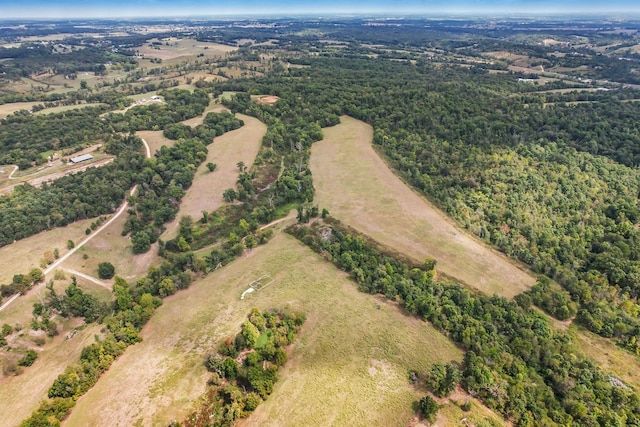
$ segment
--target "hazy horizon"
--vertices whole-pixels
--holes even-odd
[[[283,0],[247,0],[232,5],[224,2],[188,0],[184,1],[154,0],[115,0],[111,1],[95,0],[80,1],[76,0],[7,0],[3,5],[0,20],[31,19],[102,18],[210,17],[296,15],[333,15],[344,14],[353,15],[372,14],[405,15],[506,15],[510,14],[549,15],[563,14],[568,15],[640,15],[640,6],[637,1],[623,0],[614,0],[606,3],[590,0],[539,1],[523,0],[485,0],[481,1],[465,0],[438,0],[426,1],[414,0],[388,1],[374,0],[370,1],[356,0],[346,1],[328,0],[320,5],[316,2]]]

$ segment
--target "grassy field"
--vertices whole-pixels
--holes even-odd
[[[40,114],[44,114],[57,113],[77,109],[91,107],[96,107],[106,105],[101,103],[85,103],[87,104],[68,105],[49,108],[35,112],[36,115]]]
[[[135,134],[144,139],[149,145],[150,149],[152,155],[158,151],[162,146],[170,147],[174,145],[176,141],[169,139],[163,136],[163,131],[139,131]]]
[[[0,402],[2,402],[2,415],[0,424],[4,426],[13,426],[17,425],[26,418],[38,407],[41,400],[46,398],[48,389],[58,375],[62,373],[68,365],[77,361],[83,348],[94,341],[94,335],[99,333],[102,325],[94,325],[81,330],[73,339],[66,340],[64,332],[48,342],[39,353],[38,359],[19,376],[4,378],[0,380]]]
[[[64,227],[56,228],[49,231],[45,231],[0,248],[0,260],[2,260],[0,271],[0,284],[10,283],[13,275],[27,273],[31,268],[38,267],[45,252],[58,248],[61,257],[67,252],[66,246],[67,240],[72,240],[77,243],[85,237],[85,230],[95,219],[89,219],[76,222]],[[0,322],[1,320],[5,312],[0,312]]]
[[[19,102],[15,103],[9,103],[0,105],[0,119],[4,118],[9,115],[17,111],[24,110],[28,110],[35,105],[42,104],[42,102]]]
[[[162,40],[162,45],[158,45],[157,48],[147,44],[137,49],[142,54],[147,58],[157,58],[165,61],[179,58],[184,60],[201,54],[207,57],[220,57],[229,52],[237,50],[237,48],[231,46],[206,42],[200,42],[193,39],[174,39],[168,40]]]
[[[152,245],[151,250],[146,253],[136,255],[132,254],[130,238],[121,236],[121,234],[128,215],[123,214],[89,242],[81,248],[66,261],[64,266],[97,278],[98,263],[103,262],[110,262],[116,267],[116,274],[131,281],[145,275],[149,267],[160,263],[157,254],[157,244]]]
[[[259,150],[262,138],[266,132],[266,125],[254,118],[246,115],[240,114],[236,115],[246,123],[240,128],[217,137],[208,147],[208,157],[196,171],[193,183],[183,199],[175,221],[168,225],[163,239],[175,238],[180,216],[190,215],[196,220],[200,219],[202,210],[212,211],[224,204],[223,193],[227,188],[235,188],[239,172],[236,164],[242,160],[247,166],[252,165]],[[209,162],[215,163],[217,167],[214,172],[209,172],[205,164]]]
[[[495,293],[511,298],[535,284],[535,279],[501,254],[484,245],[455,226],[449,218],[425,199],[414,192],[397,177],[393,173],[372,147],[372,128],[366,124],[349,117],[341,117],[342,124],[324,130],[325,139],[313,145],[310,163],[317,192],[316,201],[321,209],[326,207],[332,215],[382,243],[418,260],[430,257],[437,259],[437,269],[462,281],[469,286],[489,294]]]
[[[413,417],[412,403],[424,393],[415,390],[406,377],[409,369],[425,370],[436,361],[461,360],[462,354],[451,342],[424,322],[404,314],[394,303],[387,303],[377,297],[360,293],[346,275],[288,235],[278,234],[267,245],[256,248],[242,258],[196,282],[188,289],[165,300],[142,333],[144,341],[130,348],[78,403],[65,426],[104,425],[166,425],[170,420],[183,417],[204,389],[207,376],[202,363],[204,355],[219,344],[221,340],[236,333],[251,308],[269,309],[288,306],[306,313],[307,320],[272,396],[242,425],[407,425]],[[240,301],[239,297],[250,282],[264,273],[270,273],[276,281],[271,286]]]
[[[481,401],[472,397],[461,388],[457,388],[451,395],[443,399],[436,399],[441,406],[436,419],[435,425],[438,427],[455,427],[463,425],[470,426],[475,426],[482,422],[484,426],[508,426],[512,425],[490,409],[483,405]],[[462,406],[468,401],[471,405],[470,411],[463,411]]]
[[[637,390],[640,390],[640,357],[631,354],[623,349],[618,347],[610,340],[599,336],[577,325],[572,325],[569,329],[568,333],[572,338],[578,350],[587,356],[606,372],[616,376],[623,381]]]

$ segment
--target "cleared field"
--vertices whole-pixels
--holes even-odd
[[[44,114],[57,113],[77,109],[91,107],[95,107],[107,105],[100,103],[88,103],[86,104],[81,104],[61,106],[49,108],[47,108],[36,112],[33,114],[40,115]]]
[[[535,279],[501,254],[484,245],[455,226],[447,216],[413,191],[393,173],[372,147],[372,128],[367,124],[349,117],[343,116],[339,125],[323,130],[325,139],[313,145],[310,163],[316,189],[316,201],[320,208],[327,208],[332,215],[382,243],[418,260],[430,257],[437,259],[437,270],[460,280],[471,287],[491,295],[495,293],[510,298],[528,289],[535,283]]]
[[[640,357],[631,354],[623,349],[618,347],[610,340],[599,336],[577,325],[572,325],[569,329],[569,334],[572,338],[578,350],[582,352],[606,372],[616,376],[623,381],[637,390],[640,390]]]
[[[412,403],[422,395],[407,380],[408,369],[426,370],[435,361],[460,360],[463,355],[452,343],[426,323],[405,314],[393,303],[387,303],[377,297],[360,293],[346,275],[291,237],[278,233],[268,245],[256,248],[239,260],[192,284],[190,288],[165,300],[142,332],[144,341],[130,348],[79,402],[64,425],[73,426],[165,425],[171,420],[185,416],[193,401],[203,392],[207,375],[203,366],[203,356],[223,339],[236,333],[251,308],[269,309],[288,306],[306,313],[307,320],[273,394],[243,425],[407,425],[413,417]],[[272,285],[241,300],[240,295],[250,282],[266,272],[276,280]]]
[[[237,113],[237,117],[243,120],[245,124],[240,128],[226,133],[216,138],[214,142],[208,146],[208,153],[207,158],[196,171],[193,183],[182,200],[179,211],[175,220],[167,226],[167,231],[163,234],[163,239],[169,239],[175,237],[180,217],[190,215],[196,220],[200,218],[203,210],[211,211],[217,209],[225,203],[222,194],[227,188],[235,188],[239,172],[236,164],[241,161],[246,165],[252,165],[259,151],[262,138],[266,132],[266,125],[255,118]],[[215,163],[217,167],[214,172],[209,172],[205,165],[209,162]]]
[[[73,240],[76,244],[85,237],[85,229],[96,219],[88,219],[73,223],[65,227],[57,228],[37,234],[0,248],[0,260],[2,260],[0,268],[0,284],[10,283],[13,275],[18,274],[28,273],[31,268],[39,267],[40,260],[42,259],[45,252],[52,251],[57,247],[61,256],[68,252],[66,246],[67,240]],[[2,319],[5,312],[0,312],[0,322]]]
[[[163,146],[170,147],[174,145],[176,141],[169,139],[163,136],[163,131],[139,131],[135,134],[144,139],[148,144],[152,155],[156,153]]]
[[[219,104],[210,104],[205,110],[202,115],[189,119],[183,121],[180,123],[193,127],[195,127],[203,123],[204,119],[209,112],[217,112],[228,111],[226,108]]]
[[[21,421],[29,416],[39,405],[40,401],[46,398],[48,389],[59,374],[63,373],[68,365],[77,361],[83,348],[94,341],[94,336],[99,333],[102,325],[94,325],[78,331],[80,332],[71,339],[65,340],[66,333],[62,333],[46,344],[43,350],[38,352],[38,358],[32,366],[25,369],[24,373],[18,376],[6,378],[0,381],[0,400],[2,404],[2,419],[0,423],[4,426],[14,426],[19,425]]]
[[[231,46],[206,42],[200,42],[193,39],[172,39],[170,40],[163,40],[161,45],[152,46],[147,44],[137,49],[142,55],[148,58],[156,58],[164,60],[168,60],[185,57],[195,56],[201,54],[208,57],[222,56],[226,53],[237,50],[237,48]]]
[[[16,103],[9,103],[0,105],[0,119],[7,117],[9,115],[21,110],[28,110],[35,105],[42,104],[44,102],[18,102]]]
[[[488,426],[508,426],[513,425],[509,422],[505,421],[502,417],[483,405],[481,401],[472,397],[462,389],[457,388],[449,397],[437,400],[441,407],[438,413],[435,425],[439,427],[455,427],[463,425],[470,426],[475,426],[479,425]],[[460,408],[468,401],[471,405],[470,411],[464,411]]]
[[[132,245],[130,239],[121,235],[127,217],[124,213],[99,234],[75,253],[64,263],[64,267],[70,268],[97,278],[98,264],[102,262],[109,262],[113,264],[116,270],[116,274],[131,281],[144,276],[150,267],[159,263],[159,258],[157,254],[157,244],[152,245],[151,250],[143,254],[134,255],[131,249]],[[107,280],[109,284],[114,280]]]

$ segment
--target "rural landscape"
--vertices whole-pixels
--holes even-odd
[[[640,20],[601,16],[503,17],[330,16],[325,17],[73,19],[0,20],[0,426],[635,426],[640,423]]]

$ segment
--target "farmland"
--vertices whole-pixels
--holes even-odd
[[[208,153],[206,161],[196,170],[194,181],[183,200],[176,220],[167,226],[166,237],[173,237],[181,216],[190,215],[195,219],[199,219],[203,210],[210,211],[215,210],[224,204],[223,193],[226,189],[234,187],[239,173],[237,165],[240,161],[247,165],[252,165],[259,150],[262,138],[266,131],[266,126],[258,120],[252,117],[240,114],[236,116],[245,122],[244,126],[215,138],[214,142],[208,146]],[[209,161],[217,165],[215,172],[209,172],[206,165]]]
[[[323,208],[327,208],[334,216],[384,244],[415,258],[436,258],[438,270],[488,294],[496,293],[503,296],[512,297],[533,285],[535,280],[532,276],[500,254],[477,241],[458,228],[440,211],[408,187],[390,170],[371,145],[372,129],[364,123],[343,115],[340,125],[324,129],[325,139],[313,145],[310,164],[317,190],[317,203]]]
[[[102,425],[160,425],[185,415],[198,395],[204,391],[206,376],[202,362],[204,355],[226,337],[236,333],[251,307],[263,309],[289,306],[306,313],[307,320],[292,355],[272,396],[246,421],[246,425],[293,425],[355,422],[361,425],[406,425],[413,417],[410,404],[421,394],[407,380],[408,369],[424,370],[435,361],[460,360],[461,354],[450,341],[420,320],[406,316],[396,305],[358,292],[354,285],[345,275],[287,235],[278,235],[269,243],[253,250],[234,263],[193,284],[189,289],[167,299],[143,332],[144,341],[128,350],[87,395],[80,399],[66,425],[85,425],[90,420],[102,420]],[[249,282],[268,271],[276,281],[271,286],[242,300],[238,298]],[[104,393],[117,394],[119,399],[104,401]]]

